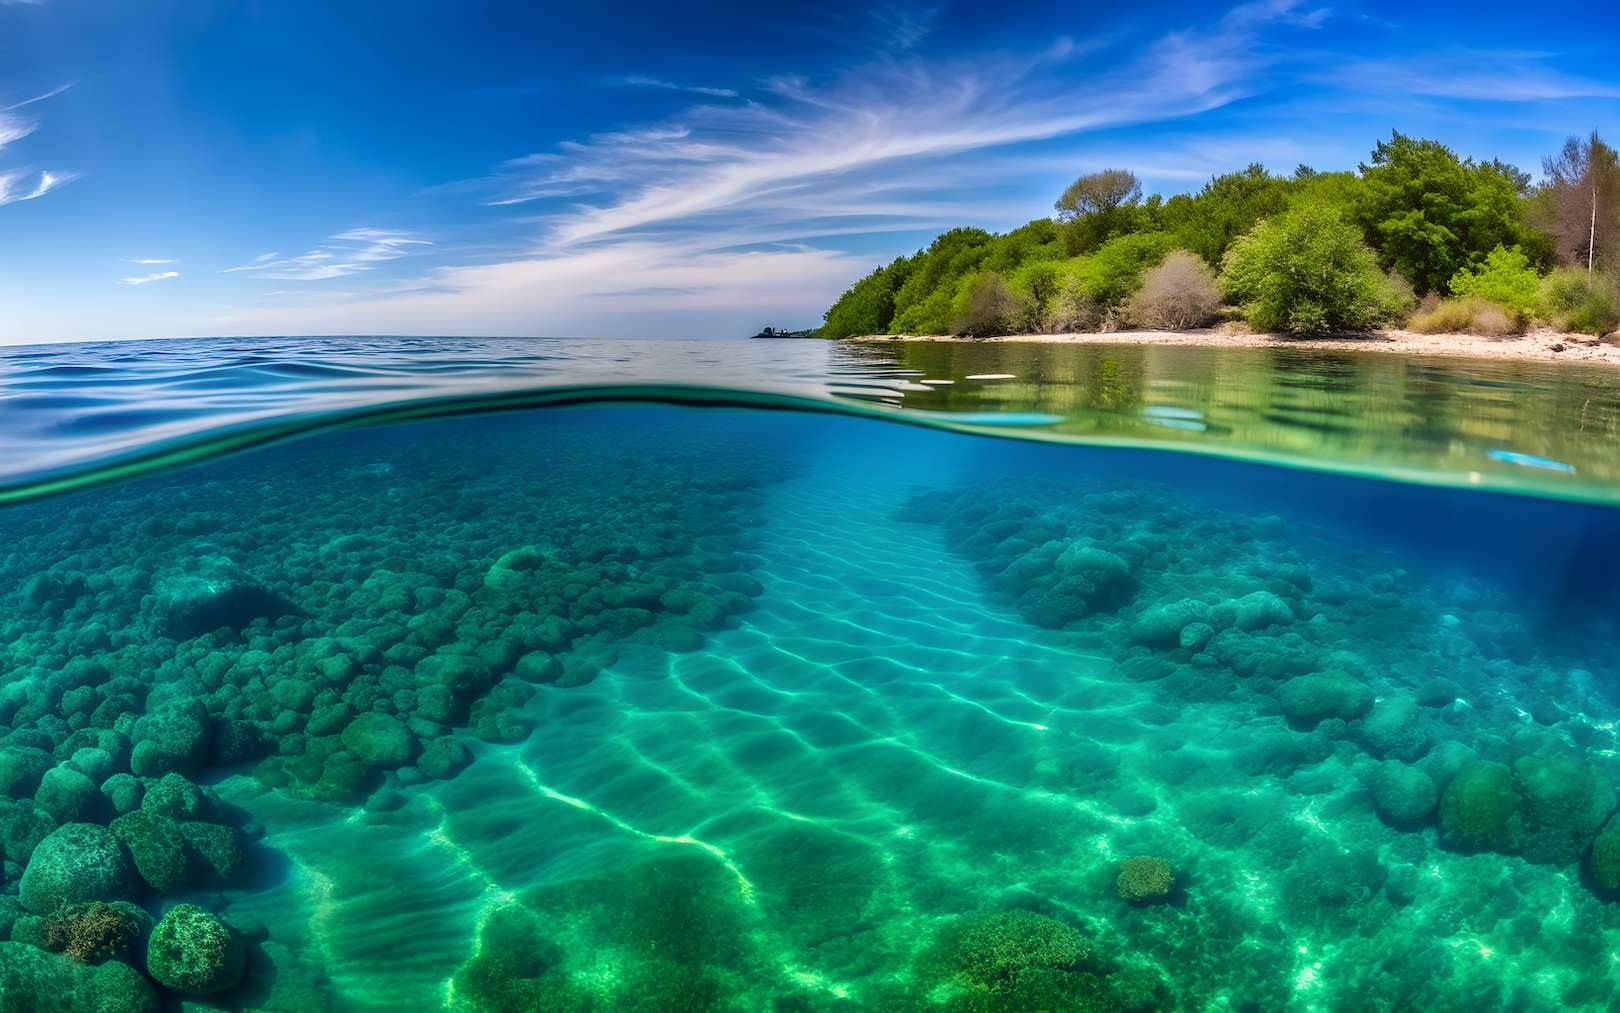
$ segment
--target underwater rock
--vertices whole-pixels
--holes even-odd
[[[1520,757],[1513,763],[1512,776],[1521,800],[1523,834],[1520,854],[1528,861],[1547,864],[1562,864],[1576,862],[1616,807],[1616,787],[1606,776],[1575,756],[1561,754],[1548,757],[1533,755]]]
[[[1123,860],[1117,865],[1114,885],[1116,896],[1132,904],[1143,905],[1163,902],[1169,898],[1174,882],[1174,871],[1170,863],[1161,858],[1150,856],[1135,856]]]
[[[23,906],[35,914],[48,914],[66,905],[85,901],[125,899],[131,894],[134,881],[129,859],[122,846],[106,828],[89,823],[68,823],[56,829],[35,848],[22,876],[19,894]]]
[[[1051,557],[1050,571],[1017,596],[1020,613],[1033,624],[1047,628],[1060,628],[1073,621],[1126,604],[1134,595],[1138,585],[1128,563],[1117,554],[1077,541],[1064,546],[1057,542],[1043,546],[1039,556],[1022,557],[1031,561],[1031,568],[1039,572],[1041,557]]]
[[[156,992],[141,974],[127,964],[114,960],[91,966],[28,944],[12,941],[0,943],[0,1010],[34,1013],[158,1013],[159,1003]]]
[[[163,631],[177,640],[184,640],[221,628],[241,630],[257,619],[277,617],[294,613],[296,608],[283,597],[260,584],[228,557],[211,553],[169,572],[155,581],[151,598],[151,606]]]
[[[1511,771],[1506,765],[1494,761],[1476,760],[1461,769],[1446,787],[1440,801],[1440,841],[1446,847],[1467,851],[1492,850],[1508,854],[1516,853],[1522,844],[1523,834],[1522,820],[1518,812],[1519,798]]]
[[[89,818],[100,796],[95,784],[83,773],[70,767],[57,766],[46,773],[34,798],[39,806],[49,812],[57,824],[81,821]]]
[[[131,774],[119,773],[111,776],[102,783],[100,791],[115,814],[121,815],[139,808],[144,797],[144,787],[139,780]]]
[[[44,776],[55,765],[51,755],[43,749],[26,746],[7,746],[0,749],[0,795],[15,799],[31,798]]]
[[[1361,723],[1360,734],[1363,743],[1374,756],[1410,761],[1418,759],[1428,747],[1428,733],[1420,707],[1413,697],[1402,694],[1378,700]]]
[[[21,864],[27,863],[39,843],[52,832],[56,825],[50,814],[31,800],[16,801],[0,801],[0,858]]]
[[[144,812],[176,819],[203,819],[211,812],[212,804],[204,790],[180,774],[169,773],[146,786],[140,807]]]
[[[1274,593],[1262,590],[1252,592],[1234,601],[1219,603],[1212,611],[1212,622],[1218,626],[1231,626],[1243,632],[1256,632],[1275,625],[1288,625],[1296,619],[1288,603]]]
[[[1206,625],[1210,610],[1203,602],[1191,599],[1184,600],[1152,607],[1142,612],[1132,624],[1131,637],[1134,642],[1145,646],[1158,647],[1185,646],[1183,632],[1190,624]]]
[[[167,911],[152,932],[147,949],[147,968],[153,979],[168,988],[181,992],[207,995],[229,990],[241,980],[246,967],[246,944],[237,932],[217,917],[194,904],[179,904]]]
[[[1360,716],[1372,706],[1373,694],[1366,685],[1347,675],[1333,674],[1303,675],[1292,678],[1277,688],[1275,695],[1284,715],[1297,727],[1312,728],[1325,719],[1336,718],[1348,721]]]
[[[1385,760],[1376,769],[1371,779],[1370,789],[1377,810],[1387,821],[1396,826],[1409,826],[1425,820],[1434,810],[1439,798],[1439,791],[1433,780],[1422,770],[1396,760]]]
[[[368,765],[391,769],[408,764],[414,758],[417,748],[416,740],[407,727],[395,717],[378,712],[368,712],[357,717],[346,726],[341,735],[342,744]]]
[[[194,867],[199,865],[206,870],[206,880],[213,886],[231,885],[240,880],[247,867],[247,857],[241,836],[233,827],[205,822],[183,822],[178,824],[179,831],[194,860]]]
[[[1180,647],[1191,652],[1197,652],[1202,650],[1216,632],[1208,623],[1200,622],[1194,622],[1187,625],[1180,630],[1178,641]]]
[[[1589,851],[1585,857],[1585,866],[1590,881],[1601,894],[1610,897],[1620,896],[1620,817],[1611,817],[1593,840]]]
[[[192,865],[179,824],[168,817],[144,810],[137,810],[114,819],[109,826],[112,835],[127,848],[136,872],[149,887],[158,892],[173,892],[191,885],[193,881]]]
[[[138,777],[157,777],[169,772],[192,773],[199,767],[207,755],[211,721],[206,709],[199,701],[172,703],[141,717],[134,723],[132,734],[131,770]]]
[[[417,768],[429,778],[440,779],[452,777],[471,762],[471,755],[466,745],[452,736],[443,736],[429,742],[423,750],[417,761]]]

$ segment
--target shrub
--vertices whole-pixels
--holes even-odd
[[[1591,277],[1584,269],[1564,268],[1551,272],[1542,283],[1540,294],[1541,313],[1548,323],[1559,330],[1601,335],[1620,327],[1620,297],[1613,282],[1602,277]]]
[[[1454,297],[1477,297],[1513,311],[1521,323],[1535,315],[1540,300],[1541,278],[1519,246],[1505,247],[1498,245],[1475,267],[1462,269],[1452,276],[1449,287]]]
[[[1365,246],[1357,229],[1343,219],[1339,210],[1326,202],[1305,202],[1262,222],[1236,241],[1224,256],[1221,283],[1227,297],[1240,304],[1251,325],[1261,330],[1304,334],[1371,329],[1398,314],[1400,297],[1377,267],[1372,251]]]
[[[1180,329],[1204,326],[1213,319],[1220,305],[1220,292],[1213,272],[1203,260],[1188,251],[1172,251],[1160,264],[1144,274],[1139,290],[1130,300],[1128,315],[1133,323],[1153,328]]]
[[[986,272],[973,277],[963,287],[953,315],[952,326],[953,333],[973,337],[985,337],[1016,332],[1023,326],[1029,315],[1028,306],[998,273]]]
[[[1513,310],[1475,296],[1442,300],[1431,296],[1407,324],[1410,330],[1427,334],[1468,334],[1487,337],[1502,337],[1523,332],[1518,315]]]

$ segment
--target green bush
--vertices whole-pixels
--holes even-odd
[[[1564,331],[1601,335],[1620,327],[1620,296],[1612,279],[1589,276],[1585,270],[1571,267],[1554,270],[1543,280],[1540,293],[1541,314],[1550,325]]]
[[[1241,306],[1251,325],[1260,330],[1304,334],[1367,330],[1386,322],[1400,312],[1400,294],[1378,268],[1373,253],[1362,241],[1359,231],[1344,219],[1339,209],[1325,202],[1310,201],[1264,221],[1236,241],[1224,256],[1221,283],[1226,297]]]
[[[1541,278],[1522,249],[1518,246],[1506,247],[1498,245],[1476,266],[1460,270],[1450,278],[1449,287],[1453,295],[1460,298],[1475,297],[1512,310],[1521,323],[1535,316],[1540,302]]]

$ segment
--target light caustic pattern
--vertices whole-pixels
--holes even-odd
[[[1303,915],[1280,870],[1248,843],[1258,835],[1289,835],[1332,872],[1347,840],[1370,841],[1392,862],[1403,839],[1377,822],[1355,777],[1328,765],[1305,792],[1230,772],[1253,747],[1252,711],[1229,701],[1171,704],[1154,685],[1127,680],[1084,633],[1042,633],[987,598],[972,567],[946,551],[937,527],[894,520],[905,491],[806,478],[778,486],[751,564],[765,588],[756,610],[693,654],[630,656],[586,686],[542,692],[536,733],[518,747],[486,747],[462,776],[417,792],[403,809],[273,834],[269,843],[291,857],[312,911],[265,911],[266,922],[304,921],[336,993],[361,1005],[456,1005],[452,978],[476,950],[487,918],[537,888],[607,875],[659,856],[683,856],[711,866],[714,902],[734,905],[767,955],[744,1001],[766,1002],[780,983],[862,1003],[907,975],[936,930],[964,911],[1035,907],[1083,928],[1113,960],[1150,967],[1213,1003],[1268,981],[1291,1009],[1329,1008],[1345,984],[1334,969],[1367,962],[1358,947],[1395,945],[1418,904],[1381,926],[1353,927],[1330,897],[1317,916]],[[1117,860],[1140,853],[1172,855],[1194,885],[1180,905],[1132,909],[1112,894]],[[1446,881],[1492,890],[1510,873],[1494,855],[1446,855]],[[1471,935],[1453,956],[1469,966],[1493,962],[1502,974],[1533,958]],[[1553,874],[1533,885],[1554,926],[1571,920],[1560,895],[1580,888]],[[563,939],[594,915],[550,907],[549,922]],[[298,826],[297,803],[260,799],[288,809],[262,817],[270,827]],[[579,977],[624,975],[623,958],[607,954]]]

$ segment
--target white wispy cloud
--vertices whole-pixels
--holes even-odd
[[[938,6],[909,6],[896,3],[891,3],[878,6],[870,12],[891,47],[900,50],[910,50],[931,32],[940,10]]]
[[[1369,90],[1401,95],[1501,102],[1527,102],[1620,97],[1620,85],[1582,77],[1550,65],[1556,59],[1548,54],[1513,51],[1457,51],[1427,54],[1420,59],[1355,61],[1334,67],[1334,79],[1354,78]]]
[[[633,87],[645,87],[689,93],[718,98],[739,98],[739,92],[729,88],[687,85],[642,75],[630,75],[619,80],[620,84]]]
[[[357,228],[332,235],[320,246],[296,257],[281,258],[275,253],[261,254],[248,264],[221,269],[218,273],[248,273],[260,277],[298,281],[319,281],[348,276],[371,270],[379,263],[409,256],[414,247],[432,246],[432,242],[405,231],[370,228]]]
[[[171,258],[129,258],[124,262],[140,265],[164,265],[176,263],[177,261]]]
[[[0,206],[37,199],[75,178],[75,174],[59,174],[46,171],[20,171],[0,172]]]
[[[36,199],[76,178],[78,174],[59,170],[16,169],[6,170],[0,168],[0,206]],[[72,85],[68,84],[31,98],[0,108],[0,151],[33,133],[36,127],[36,122],[15,114],[15,110],[59,95]]]
[[[135,286],[176,278],[180,276],[180,272],[176,271],[162,271],[140,276],[124,277],[119,284]]]

